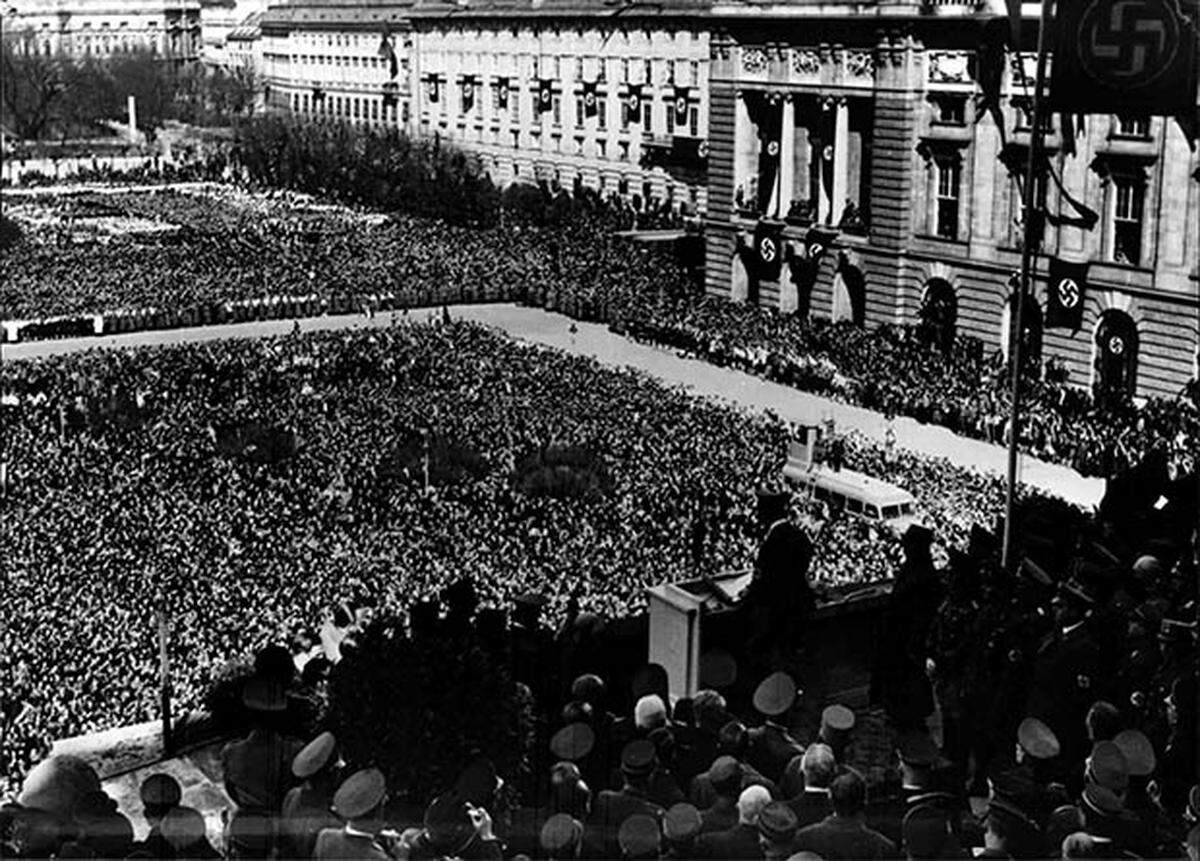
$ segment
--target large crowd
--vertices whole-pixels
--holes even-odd
[[[0,318],[21,319],[158,309],[143,325],[175,325],[237,318],[222,303],[256,300],[269,304],[257,313],[279,315],[480,301],[521,301],[609,324],[630,335],[745,369],[801,389],[950,428],[961,434],[1003,443],[1008,436],[1008,378],[1000,355],[988,356],[962,339],[945,354],[922,341],[916,327],[884,326],[874,330],[802,318],[704,296],[686,271],[667,256],[607,235],[612,227],[640,217],[622,207],[581,209],[549,226],[511,223],[488,229],[459,227],[405,215],[371,216],[283,191],[260,196],[217,185],[206,192],[68,196],[38,200],[30,218],[39,223],[25,242],[0,258]],[[1021,448],[1043,459],[1068,465],[1086,475],[1105,476],[1138,462],[1157,440],[1166,440],[1186,466],[1200,442],[1200,413],[1186,392],[1173,399],[1152,398],[1144,405],[1096,403],[1088,392],[1049,377],[1026,382]],[[153,239],[135,234],[78,241],[89,216],[114,213],[181,226],[180,231]],[[305,300],[291,311],[278,297]]]

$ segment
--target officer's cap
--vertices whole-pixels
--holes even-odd
[[[1125,758],[1130,775],[1140,777],[1149,775],[1154,771],[1156,764],[1155,752],[1151,743],[1144,733],[1136,729],[1128,729],[1122,731],[1113,739],[1113,743],[1119,748]]]
[[[663,824],[664,835],[669,841],[681,842],[689,840],[695,837],[700,833],[702,822],[699,810],[693,805],[685,802],[674,804],[666,813]]]
[[[1123,792],[1128,786],[1130,772],[1129,765],[1121,748],[1111,741],[1100,741],[1094,745],[1087,761],[1087,776],[1090,781],[1117,793]]]
[[[1032,757],[1043,760],[1050,759],[1058,755],[1060,751],[1060,743],[1055,734],[1045,723],[1034,717],[1026,717],[1018,727],[1018,742],[1022,749]]]
[[[618,831],[618,843],[623,853],[630,859],[657,858],[660,846],[660,832],[658,824],[653,817],[645,814],[635,814],[624,820]]]
[[[760,713],[766,716],[777,716],[789,711],[798,693],[795,683],[789,674],[778,670],[762,680],[755,691],[753,698],[754,708]]]
[[[626,744],[621,753],[621,772],[629,776],[643,776],[651,774],[655,768],[656,752],[655,747],[650,741],[643,739],[637,739]]]
[[[382,772],[376,768],[369,768],[355,772],[343,782],[334,795],[332,807],[335,813],[344,820],[353,820],[364,816],[377,808],[383,803],[386,792],[386,783]]]
[[[758,828],[761,835],[771,842],[787,842],[793,838],[799,826],[799,821],[795,813],[787,803],[780,801],[771,801],[761,811],[758,818]]]
[[[918,767],[931,767],[938,759],[938,749],[928,734],[917,731],[904,732],[897,740],[896,749],[900,760],[906,765]]]
[[[302,780],[317,774],[333,760],[336,747],[336,740],[333,733],[326,731],[316,737],[297,753],[292,762],[292,771],[294,776]]]
[[[578,845],[582,835],[583,827],[579,821],[564,813],[557,813],[549,818],[544,824],[541,830],[539,842],[544,851],[553,855],[565,854],[569,853]]]
[[[733,684],[737,678],[737,661],[727,650],[717,648],[709,650],[703,653],[700,658],[699,679],[701,686],[705,688],[718,689],[725,688]]]
[[[570,761],[576,761],[584,758],[592,751],[595,741],[594,731],[587,724],[580,722],[575,722],[563,727],[554,734],[550,741],[550,750],[559,760]]]

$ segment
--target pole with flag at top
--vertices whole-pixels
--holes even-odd
[[[1010,434],[1008,442],[1007,474],[1001,566],[1007,570],[1011,568],[1014,555],[1014,513],[1020,433],[1020,396],[1024,315],[1037,238],[1036,192],[1035,173],[1043,147],[1043,95],[1047,58],[1047,31],[1052,0],[1042,0],[1038,28],[1036,66],[1028,157],[1023,184],[1024,212],[1021,263],[1017,285],[1013,321],[1010,327],[1011,346],[1010,351]]]

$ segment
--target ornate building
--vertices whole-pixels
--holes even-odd
[[[3,6],[3,29],[5,38],[18,38],[31,50],[46,54],[58,53],[103,56],[139,50],[148,50],[181,62],[197,60],[200,52],[200,0],[6,0]]]
[[[408,5],[387,0],[295,0],[269,7],[261,19],[262,75],[269,105],[315,121],[335,121],[376,128],[409,126],[411,105],[408,86],[411,49],[407,18]]]
[[[238,31],[234,38],[243,38],[244,28],[253,15],[261,16],[268,6],[267,0],[208,0],[201,10],[201,33],[202,37],[201,58],[205,63],[213,66],[226,67],[237,65],[228,55],[230,35]]]
[[[588,0],[505,0],[488,4],[419,2],[412,8],[414,132],[445,137],[478,154],[497,180],[504,183],[525,178],[571,186],[578,182],[599,190],[670,203],[686,212],[704,209],[706,194],[705,163],[708,128],[708,33],[701,6]]]
[[[877,3],[772,5],[732,3],[713,8],[709,201],[706,223],[708,289],[711,293],[866,325],[925,322],[945,340],[957,333],[978,337],[988,350],[1006,351],[1012,319],[1010,278],[1021,262],[1021,187],[1028,154],[1033,57],[998,54],[985,37],[984,16],[974,3]],[[1141,116],[1087,116],[1072,133],[1056,115],[1046,125],[1047,158],[1036,173],[1036,190],[1047,212],[1022,342],[1037,364],[1056,356],[1073,382],[1108,391],[1174,395],[1196,372],[1200,244],[1200,176],[1197,159],[1175,121]],[[1068,328],[1046,328],[1050,300],[1081,317]],[[1025,34],[1031,48],[1037,22],[1026,21]],[[983,94],[1000,90],[993,108]],[[1061,295],[1048,296],[1051,279]]]

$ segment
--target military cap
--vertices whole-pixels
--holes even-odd
[[[475,828],[467,809],[467,802],[452,790],[436,798],[426,809],[423,823],[426,836],[432,846],[438,854],[456,856],[474,838]]]
[[[177,851],[185,850],[207,837],[206,823],[201,813],[193,808],[177,806],[167,812],[160,825],[160,831],[165,841]]]
[[[669,687],[667,672],[663,666],[654,662],[642,666],[635,672],[631,685],[632,698],[636,701],[649,694],[657,694],[662,695],[666,693]]]
[[[141,784],[139,790],[139,795],[144,807],[148,809],[165,809],[173,807],[180,803],[182,795],[181,786],[173,776],[163,773],[156,773],[147,777]]]
[[[243,689],[243,706],[252,711],[262,713],[283,713],[287,707],[285,686],[279,679],[262,676],[253,676],[246,680]]]
[[[1113,739],[1113,743],[1118,747],[1124,756],[1131,776],[1142,777],[1150,775],[1156,767],[1156,759],[1154,750],[1151,743],[1144,733],[1136,729],[1128,729],[1122,731]]]
[[[592,751],[595,741],[594,731],[587,724],[580,722],[574,722],[558,730],[552,737],[549,744],[550,750],[558,759],[568,761],[576,761],[584,758]]]
[[[934,536],[932,530],[923,525],[914,523],[908,527],[902,537],[902,542],[905,547],[915,547],[926,548],[932,543]]]
[[[58,754],[41,761],[30,770],[23,781],[22,789],[16,800],[23,807],[39,810],[65,817],[69,817],[78,800],[89,793],[100,789],[99,779],[94,769],[78,756]]]
[[[601,702],[605,698],[606,688],[605,682],[596,674],[585,674],[576,678],[571,684],[571,695],[574,700],[594,704]]]
[[[901,734],[896,743],[896,751],[901,761],[906,765],[918,767],[930,767],[936,763],[938,756],[937,747],[927,733],[916,731],[910,731]]]
[[[624,855],[631,859],[651,858],[657,857],[660,846],[660,829],[654,818],[645,814],[635,814],[623,820],[618,831],[618,843]]]
[[[700,812],[693,804],[682,802],[674,805],[668,809],[664,817],[663,824],[664,835],[668,841],[684,842],[692,839],[699,835],[702,825],[702,820]]]
[[[643,776],[651,774],[654,770],[656,758],[656,751],[654,746],[650,741],[643,739],[628,742],[622,750],[620,766],[622,773],[631,776]]]
[[[1100,741],[1095,744],[1087,760],[1087,776],[1090,781],[1117,793],[1123,792],[1128,786],[1130,772],[1128,763],[1122,750],[1113,741]]]
[[[721,755],[713,762],[708,771],[709,780],[715,786],[731,783],[734,779],[740,782],[742,771],[738,760],[731,756]]]
[[[336,740],[334,734],[327,731],[321,733],[298,752],[292,762],[292,772],[295,777],[303,780],[315,775],[323,769],[333,760],[336,747]]]
[[[700,657],[699,680],[701,687],[716,689],[725,688],[736,682],[738,671],[736,659],[726,650],[717,648],[706,651]]]
[[[386,792],[386,783],[382,772],[377,768],[369,768],[355,772],[344,781],[335,793],[332,806],[335,813],[344,820],[353,820],[364,816],[377,808],[383,803]]]
[[[849,733],[856,726],[856,718],[853,711],[841,704],[835,704],[827,707],[823,710],[821,717],[821,731],[822,736],[828,735],[833,736]]]
[[[944,850],[952,832],[949,820],[944,813],[934,808],[926,807],[912,810],[905,815],[902,823],[903,843],[910,857],[917,859],[935,859],[943,857]]]
[[[1027,717],[1019,724],[1017,736],[1020,747],[1033,758],[1043,760],[1050,759],[1058,755],[1060,751],[1060,743],[1055,734],[1045,723],[1035,717]]]
[[[1146,576],[1155,576],[1162,572],[1162,563],[1156,556],[1146,554],[1139,557],[1133,564],[1132,569],[1135,574]]]
[[[753,705],[758,712],[766,716],[777,716],[783,714],[789,710],[793,704],[798,692],[793,679],[786,672],[778,671],[768,676],[760,682],[753,696]]]
[[[1116,794],[1102,786],[1090,784],[1083,789],[1081,810],[1087,832],[1096,836],[1111,839],[1118,839],[1124,829],[1122,821],[1123,805]]]
[[[1037,831],[1037,823],[1015,804],[1012,801],[997,797],[993,797],[988,799],[988,817],[996,816],[1004,819],[1011,823],[1017,824]]]
[[[1059,592],[1065,596],[1072,598],[1088,606],[1093,606],[1097,603],[1094,594],[1088,585],[1075,578],[1071,578],[1059,584]]]
[[[571,853],[578,844],[583,834],[583,826],[579,821],[564,813],[557,813],[549,818],[542,827],[539,840],[541,848],[546,852],[552,855]]]
[[[454,790],[461,798],[478,806],[487,806],[493,795],[502,784],[492,761],[485,756],[477,756],[462,771],[455,782]]]
[[[761,835],[771,842],[787,842],[793,838],[799,826],[799,821],[795,813],[787,803],[782,801],[771,801],[761,811],[758,818],[758,828]]]

